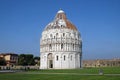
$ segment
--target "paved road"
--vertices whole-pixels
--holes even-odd
[[[0,70],[0,73],[9,73],[20,72],[24,72],[21,70]]]
[[[58,74],[71,75],[103,75],[116,76],[120,76],[120,74],[85,74],[73,73],[47,73],[35,72],[25,72],[25,74],[52,74],[50,75],[54,74]]]

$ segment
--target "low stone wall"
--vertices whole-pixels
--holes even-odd
[[[14,67],[8,66],[0,66],[0,70],[24,70],[35,69],[39,69],[39,66],[12,66]]]

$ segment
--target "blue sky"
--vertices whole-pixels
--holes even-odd
[[[34,54],[35,56],[39,56],[39,51],[40,45],[39,41],[41,36],[41,34],[47,24],[53,20],[58,10],[61,8],[65,11],[66,14],[68,19],[75,25],[80,32],[82,37],[83,43],[83,59],[103,59],[116,58],[120,58],[120,0],[68,0],[19,0],[0,0],[0,53],[9,52],[13,52],[19,54],[23,53],[28,54]]]

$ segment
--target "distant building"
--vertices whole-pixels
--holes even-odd
[[[40,56],[41,60],[40,65],[40,69],[72,69],[79,68],[81,67],[82,53],[82,42],[80,33],[76,27],[68,20],[64,11],[63,10],[59,10],[56,15],[53,21],[48,24],[43,32],[42,31],[42,36],[40,40]]]
[[[17,65],[18,61],[18,55],[13,53],[2,53],[1,52],[0,57],[5,59],[7,67],[8,66],[12,66]]]
[[[83,60],[83,67],[120,67],[120,59],[98,59],[96,60]]]

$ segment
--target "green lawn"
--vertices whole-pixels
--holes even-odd
[[[58,70],[60,69],[56,70],[52,69],[48,70],[37,70],[37,72],[48,73],[75,73],[88,74],[98,74],[99,73],[99,69],[102,69],[105,74],[120,74],[120,67],[102,67],[100,68],[90,68],[76,69],[68,69]],[[30,70],[33,72],[34,72],[34,70]],[[36,70],[35,71],[36,73]]]
[[[80,69],[76,69],[60,70],[32,70],[24,72],[10,73],[0,73],[0,80],[120,80],[120,75],[119,76],[118,73],[119,75],[120,73],[120,68],[118,67],[114,67],[110,68],[111,67],[107,68],[102,68],[104,72],[104,75],[100,75],[98,74],[99,68],[90,68]],[[115,75],[111,75],[109,74],[113,74]],[[117,74],[116,76],[115,73],[116,74]]]
[[[8,74],[9,73],[5,74],[0,74],[0,80],[120,80],[120,76],[111,76],[101,75],[93,76],[89,75],[91,76],[79,75],[71,75],[57,74],[30,74],[18,73],[14,74],[16,73]]]

